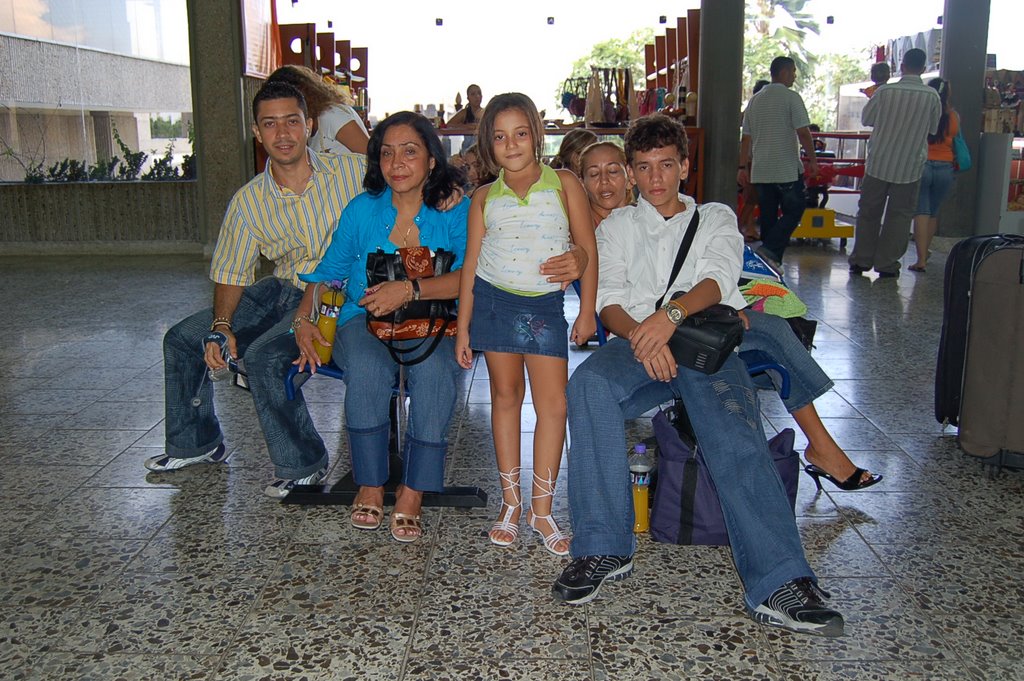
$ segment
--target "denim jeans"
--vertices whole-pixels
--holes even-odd
[[[787,410],[791,413],[811,403],[831,388],[833,383],[798,339],[786,320],[776,315],[747,310],[750,328],[745,331],[739,351],[761,350],[788,370],[790,377],[790,392],[788,398],[783,400]],[[754,384],[762,389],[777,389],[780,384],[772,371],[767,375],[755,377]],[[771,378],[766,383],[763,378]]]
[[[573,531],[571,553],[574,558],[590,555],[632,555],[636,546],[633,530],[634,515],[626,455],[624,419],[635,418],[659,404],[681,397],[685,404],[719,494],[737,570],[744,584],[747,604],[754,608],[786,581],[814,574],[805,559],[793,512],[768,450],[753,387],[741,360],[734,353],[719,372],[709,376],[680,366],[677,378],[667,383],[650,379],[624,338],[613,338],[582,363],[571,376],[567,391],[571,444],[568,460],[568,491]]]
[[[276,474],[283,479],[295,479],[309,475],[327,463],[328,457],[324,443],[316,431],[300,391],[293,402],[286,399],[283,381],[298,352],[290,326],[303,292],[286,282],[269,276],[245,288],[232,320],[239,357],[243,358],[256,411]],[[208,333],[213,320],[213,309],[209,308],[193,315],[173,326],[164,337],[166,453],[177,458],[194,458],[209,452],[224,440],[214,407],[214,388],[206,375],[203,340]],[[200,400],[198,407],[191,406],[194,399]]]
[[[806,198],[803,177],[799,176],[796,181],[783,183],[760,183],[754,185],[757,191],[760,211],[760,229],[763,246],[781,262],[791,236],[800,223],[806,204]]]
[[[361,315],[344,323],[337,331],[333,360],[346,373],[345,418],[352,459],[353,480],[359,485],[382,486],[388,478],[389,407],[399,368],[386,347],[367,330],[365,317]],[[403,454],[404,466],[402,482],[417,491],[440,491],[443,487],[444,464],[448,445],[447,436],[457,397],[457,385],[461,370],[455,359],[454,340],[449,337],[442,340],[426,360],[405,368],[406,382],[410,401],[409,420]],[[413,344],[419,341],[405,341],[397,345]]]
[[[952,187],[954,180],[954,166],[953,162],[935,161],[930,160],[925,163],[919,188],[917,206],[914,215],[927,215],[933,217],[937,215],[940,206]]]

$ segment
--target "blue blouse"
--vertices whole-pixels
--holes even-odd
[[[399,247],[388,239],[397,218],[397,209],[393,206],[391,189],[387,188],[382,194],[375,196],[365,192],[355,197],[343,211],[324,256],[313,272],[299,275],[299,279],[308,283],[347,279],[346,298],[338,319],[339,325],[366,312],[356,303],[362,298],[367,285],[366,270],[366,255],[380,249],[387,253],[395,253]],[[433,250],[444,249],[455,254],[453,271],[462,267],[466,250],[469,198],[465,197],[459,204],[447,211],[441,212],[424,205],[414,220],[419,230],[419,243]]]

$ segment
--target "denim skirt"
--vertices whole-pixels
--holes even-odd
[[[522,296],[498,288],[476,276],[473,290],[474,298],[470,334],[470,346],[475,351],[541,355],[568,359],[568,325],[563,311],[564,291],[558,291],[537,296]]]

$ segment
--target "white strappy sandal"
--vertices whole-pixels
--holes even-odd
[[[568,538],[560,529],[551,515],[535,515],[531,503],[531,508],[528,512],[527,524],[542,538],[545,549],[556,556],[564,556],[569,554],[569,549],[558,550],[557,545]],[[551,477],[549,471],[549,477],[545,479],[533,473],[533,484],[543,491],[538,495],[531,494],[531,501],[547,497],[553,497],[555,486],[555,480]],[[536,523],[538,520],[546,522],[551,531],[547,534],[538,527]]]
[[[519,530],[519,521],[512,523],[512,516],[516,511],[521,509],[522,504],[519,487],[520,483],[519,479],[521,467],[516,467],[507,473],[499,470],[503,495],[502,506],[506,509],[500,518],[491,527],[488,534],[490,541],[497,546],[506,547],[514,543],[518,536]],[[515,505],[508,505],[504,500],[504,494],[506,490],[511,491],[516,501]],[[494,535],[495,532],[504,532],[512,537],[508,540],[497,539]]]

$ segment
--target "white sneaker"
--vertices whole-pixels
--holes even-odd
[[[264,491],[265,495],[271,498],[277,499],[281,499],[287,496],[294,486],[301,485],[314,485],[321,481],[327,474],[328,468],[325,464],[322,468],[307,476],[299,479],[289,480],[279,479],[267,486]]]
[[[201,456],[188,458],[178,458],[163,454],[148,459],[143,463],[148,470],[160,472],[174,470],[201,463],[226,463],[230,457],[223,442],[213,450]]]

